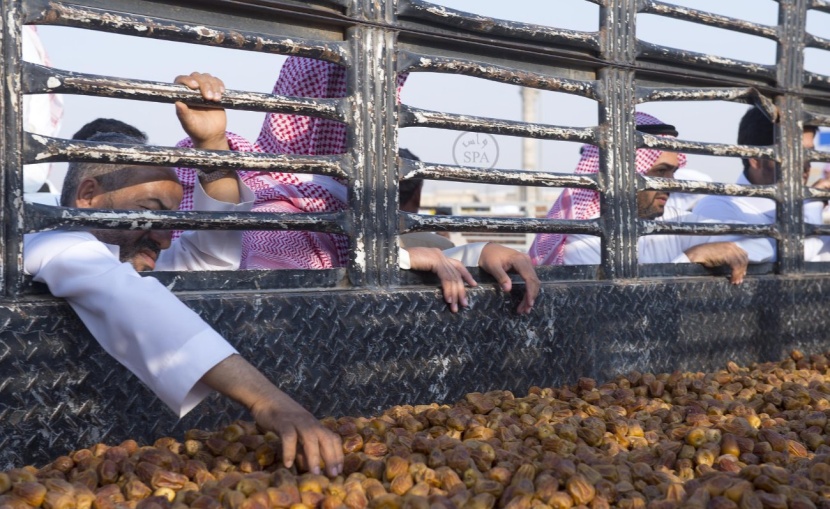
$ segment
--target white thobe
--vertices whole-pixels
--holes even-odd
[[[210,389],[198,381],[214,366],[237,351],[197,315],[154,278],[140,276],[130,263],[120,263],[118,247],[102,243],[89,232],[51,231],[25,235],[24,243],[24,270],[38,282],[47,284],[52,295],[66,299],[104,350],[130,370],[179,416],[185,415],[210,393]],[[241,252],[241,232],[225,231],[190,231],[173,242],[170,248],[161,252],[155,270],[232,270],[238,268]],[[250,211],[254,200],[253,192],[241,184],[242,203],[233,204],[212,200],[197,184],[194,196],[194,209],[221,212]]]
[[[775,222],[776,214],[775,201],[767,198],[712,195],[700,200],[694,209],[694,213],[703,218],[705,222],[714,222],[740,224],[771,224]],[[774,239],[767,238],[733,237],[738,245],[748,252],[771,252],[770,261],[776,260],[777,254],[777,247]],[[807,237],[804,241],[804,260],[809,261],[821,261],[830,260],[830,256],[825,237]],[[823,205],[820,201],[807,201],[804,205],[804,222],[812,224],[822,224],[821,216]],[[736,183],[740,185],[752,185],[742,172]]]
[[[452,259],[458,260],[466,267],[478,267],[481,254],[483,249],[487,243],[485,242],[467,244],[443,250],[444,255]],[[399,268],[407,270],[411,268],[410,257],[408,252],[404,249],[399,249]]]
[[[696,245],[715,242],[731,241],[736,237],[677,235],[650,235],[638,238],[638,256],[640,264],[671,263],[692,263],[684,252]],[[564,247],[564,265],[594,265],[600,263],[600,257],[601,241],[599,237],[584,235],[567,235]],[[701,218],[692,213],[667,206],[664,210],[664,214],[654,220],[666,222],[703,222]],[[759,263],[769,261],[769,252],[761,250],[755,250],[748,253],[750,263]]]

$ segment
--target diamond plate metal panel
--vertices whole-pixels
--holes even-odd
[[[643,371],[708,370],[722,367],[729,359],[740,363],[778,359],[794,347],[813,352],[828,350],[824,316],[830,302],[830,278],[759,277],[736,287],[719,278],[613,283],[547,284],[532,315],[521,318],[513,312],[521,293],[507,296],[491,287],[472,290],[471,307],[456,316],[448,312],[435,290],[349,291],[182,296],[183,300],[227,337],[270,378],[320,416],[371,414],[394,404],[454,401],[468,392],[503,388],[523,394],[531,385],[549,386],[575,382],[580,375],[603,379],[635,369]],[[242,407],[213,396],[180,421],[134,378],[102,351],[65,303],[55,300],[22,301],[0,307],[0,468],[30,463],[41,464],[62,453],[102,441],[112,443],[130,437],[146,443],[164,435],[181,435],[188,427],[215,428],[244,414]]]

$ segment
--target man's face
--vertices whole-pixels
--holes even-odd
[[[178,209],[182,199],[182,188],[172,169],[157,167],[129,167],[119,171],[130,171],[121,188],[106,192],[95,179],[86,179],[80,184],[75,207],[120,210],[144,210],[153,211]],[[92,232],[102,242],[118,246],[120,250],[120,261],[131,263],[137,271],[153,270],[160,251],[169,247],[171,242],[171,232],[167,230],[97,230]]]
[[[637,197],[638,217],[644,219],[652,219],[662,215],[670,193],[662,191],[639,191]],[[679,160],[676,153],[668,152],[662,152],[662,153],[645,175],[651,177],[670,178],[674,178],[674,174],[679,165]]]
[[[766,159],[754,159],[749,159],[749,168],[746,173],[747,178],[751,184],[758,185],[770,185],[776,183],[777,179],[777,171],[778,165],[774,160]],[[814,143],[815,133],[808,131],[804,131],[802,138],[802,146],[806,149],[814,149]],[[806,184],[810,173],[810,163],[808,161],[804,163],[802,177],[803,183]]]

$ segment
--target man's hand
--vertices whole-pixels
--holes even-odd
[[[724,265],[731,267],[731,275],[730,280],[732,284],[740,284],[743,280],[746,274],[748,265],[748,256],[746,251],[733,242],[715,242],[695,246],[685,251],[686,256],[694,263],[698,263],[708,268],[713,268]]]
[[[229,150],[226,133],[227,120],[225,110],[219,107],[189,106],[181,102],[175,102],[177,115],[183,128],[193,141],[195,149]],[[185,85],[191,89],[200,91],[203,98],[207,101],[219,101],[225,90],[223,82],[219,79],[210,75],[194,72],[187,76],[181,75],[175,78],[174,83]]]
[[[478,285],[461,262],[447,257],[438,248],[415,247],[407,249],[410,256],[410,269],[434,272],[440,278],[444,298],[453,313],[459,311],[459,305],[465,308],[468,304],[466,296],[465,282],[473,287]]]
[[[821,190],[830,190],[830,179],[824,178],[822,178],[813,183],[810,187]]]
[[[503,291],[508,292],[512,289],[512,282],[507,272],[512,270],[520,275],[526,284],[526,291],[524,297],[516,311],[520,314],[527,314],[532,310],[535,300],[539,293],[541,285],[529,256],[513,249],[494,243],[488,243],[483,249],[479,261],[479,266],[495,278]]]
[[[246,406],[261,428],[277,433],[281,437],[283,465],[288,469],[293,465],[298,453],[297,448],[298,443],[302,445],[303,453],[311,473],[319,474],[321,461],[325,464],[327,474],[332,477],[342,474],[344,459],[342,444],[340,437],[321,425],[317,419],[286,394],[278,389],[253,366],[238,355],[231,355],[208,371],[200,381],[215,390]]]

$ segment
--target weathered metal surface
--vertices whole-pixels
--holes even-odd
[[[88,229],[92,228],[140,230],[161,229],[173,230],[188,229],[259,230],[302,230],[332,233],[346,233],[349,229],[348,215],[344,212],[330,213],[262,213],[258,212],[230,213],[188,211],[117,211],[102,209],[81,209],[57,207],[34,203],[25,203],[26,232],[42,230],[69,229]]]
[[[644,0],[643,5],[640,9],[641,13],[656,14],[676,19],[693,22],[705,25],[768,38],[778,40],[778,28],[720,15],[713,13],[653,0]]]
[[[200,44],[227,48],[306,57],[324,60],[343,65],[349,65],[349,54],[344,43],[322,42],[297,38],[276,38],[266,34],[201,25],[192,24],[164,18],[137,16],[128,13],[111,11],[70,3],[49,1],[37,3],[46,5],[38,5],[34,2],[28,2],[24,23],[59,25],[165,40]]]
[[[439,112],[412,107],[403,105],[399,117],[400,127],[426,127],[513,136],[518,136],[546,140],[572,141],[582,143],[597,144],[596,128],[591,127],[583,128],[561,127],[542,124],[513,121],[499,119]]]
[[[808,3],[808,8],[813,9],[823,12],[830,13],[830,1],[826,0],[811,0]]]
[[[177,149],[136,144],[128,144],[72,140],[67,140],[38,135],[26,132],[24,139],[24,153],[25,163],[64,162],[70,161],[163,166],[192,167],[214,169],[220,168],[303,173],[314,173],[344,178],[348,175],[342,167],[348,167],[346,156],[313,156],[279,155],[263,153],[201,150],[181,148]]]
[[[753,237],[763,236],[778,239],[782,236],[774,225],[764,224],[736,224],[700,223],[668,222],[649,220],[640,220],[638,230],[640,235],[668,234],[701,235],[738,234]]]
[[[369,415],[392,405],[455,401],[468,392],[503,388],[521,394],[533,385],[546,386],[574,383],[581,375],[601,380],[634,369],[642,371],[707,370],[722,368],[728,359],[741,363],[779,359],[794,347],[812,353],[826,348],[825,314],[830,301],[830,280],[825,275],[813,278],[751,277],[736,287],[722,276],[658,281],[546,284],[533,313],[525,318],[514,315],[522,289],[506,295],[489,284],[470,291],[471,308],[455,315],[448,312],[436,288],[400,289],[392,293],[379,291],[268,293],[221,293],[183,296],[184,301],[230,339],[238,349],[276,383],[317,415]],[[112,444],[129,437],[147,443],[161,436],[180,436],[190,427],[214,429],[245,413],[241,407],[211,397],[180,421],[122,367],[115,364],[88,335],[72,311],[60,301],[31,301],[0,305],[0,321],[10,332],[0,338],[0,411],[4,432],[0,437],[0,469],[12,465],[41,464],[64,452],[103,441]]]
[[[599,34],[595,32],[583,32],[492,18],[452,9],[445,6],[419,0],[399,0],[398,13],[401,18],[414,18],[454,28],[483,34],[528,40],[538,44],[558,45],[570,46],[595,50],[599,50]]]
[[[144,81],[77,73],[42,66],[25,62],[24,67],[23,93],[31,94],[46,93],[79,94],[94,96],[169,103],[180,101],[195,105],[208,105],[241,110],[291,114],[318,117],[342,122],[346,122],[348,102],[343,99],[311,99],[250,92],[226,90],[219,101],[208,101],[203,99],[200,93],[183,86],[169,83]]]
[[[637,133],[638,146],[674,152],[680,152],[728,157],[755,158],[767,158],[771,159],[776,157],[774,147],[761,147],[687,141],[669,137],[664,137],[641,133]]]
[[[639,50],[638,55],[641,59],[688,65],[708,70],[774,80],[775,74],[775,66],[742,61],[720,56],[681,50],[654,44],[643,41],[638,41]]]
[[[416,71],[460,74],[510,84],[577,95],[591,99],[598,99],[598,84],[594,81],[573,80],[524,71],[513,68],[473,61],[468,61],[401,51],[398,55],[398,72],[412,72]]]
[[[432,164],[404,158],[399,158],[399,167],[401,180],[418,179],[510,185],[556,187],[571,187],[598,190],[597,175],[581,175],[518,170],[490,169],[449,165]]]
[[[424,231],[446,232],[457,231],[484,232],[520,232],[543,233],[556,232],[595,235],[601,235],[602,231],[597,220],[563,220],[520,218],[457,216],[415,214],[398,211],[400,233]]]
[[[673,87],[669,88],[637,87],[637,99],[638,103],[657,101],[708,101],[721,100],[753,104],[763,110],[772,121],[776,121],[780,117],[773,101],[762,94],[755,87],[737,88],[689,88]]]
[[[758,186],[754,185],[724,184],[726,183],[670,179],[638,175],[638,190],[656,190],[677,192],[742,196],[761,197],[773,199],[778,199],[778,191],[777,186],[773,185]]]

